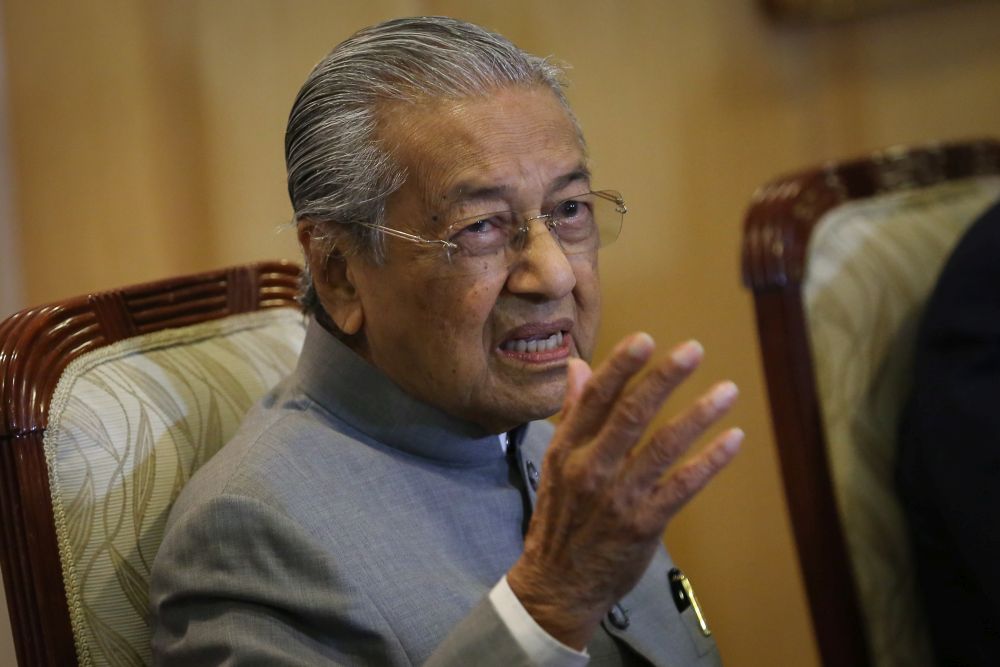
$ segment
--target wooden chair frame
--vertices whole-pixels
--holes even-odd
[[[54,526],[48,475],[43,446],[50,400],[63,370],[74,359],[87,352],[136,335],[218,319],[235,314],[276,307],[296,307],[300,267],[289,262],[262,262],[82,296],[19,312],[0,324],[0,560],[19,664],[60,667],[78,664]]]
[[[743,282],[753,293],[759,338],[783,480],[819,652],[826,667],[856,667],[870,664],[863,619],[856,589],[844,583],[854,580],[828,468],[827,450],[802,299],[802,287],[808,243],[814,227],[826,212],[844,203],[886,193],[924,187],[951,180],[1000,173],[1000,141],[982,140],[890,149],[863,158],[831,163],[774,180],[756,191],[745,218],[742,251]]]

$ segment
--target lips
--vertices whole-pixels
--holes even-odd
[[[503,354],[533,361],[545,361],[563,357],[568,354],[571,341],[570,332],[574,323],[569,319],[563,319],[550,322],[525,324],[508,331],[498,348]]]

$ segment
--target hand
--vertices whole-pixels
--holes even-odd
[[[563,416],[546,455],[534,513],[526,535],[524,552],[507,575],[509,586],[531,616],[552,636],[573,648],[584,648],[610,607],[635,586],[657,549],[669,519],[736,455],[744,434],[738,429],[729,429],[682,463],[677,463],[694,440],[728,411],[738,394],[734,383],[722,381],[641,445],[640,439],[668,396],[701,363],[702,349],[695,341],[682,344],[627,387],[652,356],[654,344],[648,334],[638,333],[624,339],[595,373],[580,359],[570,360]]]

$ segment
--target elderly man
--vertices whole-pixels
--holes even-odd
[[[701,347],[689,341],[653,363],[653,340],[641,332],[624,339],[600,368],[590,371],[600,308],[597,250],[618,235],[626,205],[618,192],[592,187],[581,131],[565,100],[555,66],[476,26],[443,17],[390,21],[361,31],[341,44],[313,70],[294,103],[285,137],[289,188],[309,273],[303,301],[311,317],[297,370],[251,412],[240,431],[189,483],[175,505],[153,573],[154,648],[159,664],[577,665],[715,665],[719,655],[685,577],[675,567],[659,541],[669,518],[734,456],[743,434],[726,430],[696,454],[678,463],[693,440],[730,408],[737,388],[724,381],[642,443],[641,437],[666,397],[700,363]],[[558,429],[542,421],[563,408]]]

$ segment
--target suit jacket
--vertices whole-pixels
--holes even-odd
[[[172,511],[152,572],[153,649],[159,665],[221,664],[302,665],[336,664],[527,665],[531,662],[497,614],[487,595],[522,552],[526,506],[523,488],[533,504],[532,478],[536,478],[553,428],[545,422],[531,423],[512,434],[518,465],[509,466],[496,437],[410,397],[312,321],[296,372],[251,411],[237,435],[186,484]],[[668,572],[675,566],[662,548],[634,590],[620,602],[588,648],[592,664],[719,665],[715,642],[701,633],[692,608],[680,613],[670,591]]]
[[[902,419],[897,470],[898,486],[911,531],[918,578],[933,643],[941,665],[997,665],[1000,657],[1000,404],[1000,204],[995,205],[970,227],[951,255],[929,301],[919,329],[913,392]]]

